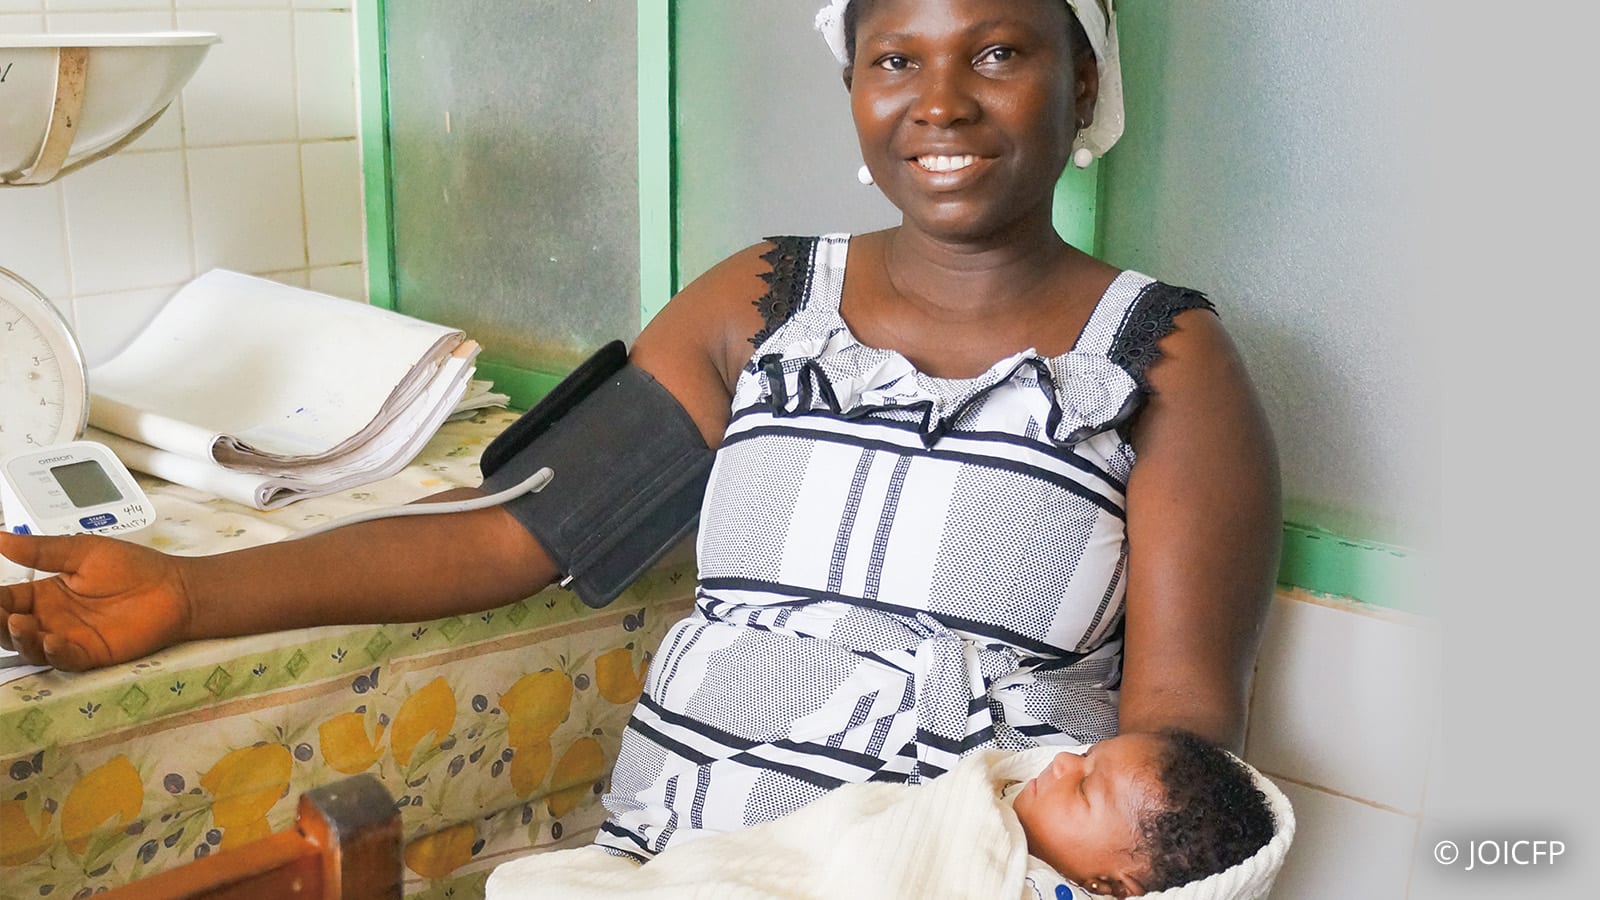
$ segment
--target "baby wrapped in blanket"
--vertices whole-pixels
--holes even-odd
[[[1044,900],[1104,896],[1157,896],[1171,900],[1246,900],[1265,896],[1293,836],[1293,814],[1281,792],[1239,760],[1185,732],[1122,735],[1087,748],[1047,747],[1016,753],[985,749],[966,758],[949,772],[920,786],[874,783],[844,786],[783,819],[674,846],[644,865],[593,847],[534,855],[498,866],[486,885],[489,900],[549,898],[693,898],[988,897]]]

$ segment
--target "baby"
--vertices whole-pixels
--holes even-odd
[[[1226,753],[1185,732],[1124,735],[1084,749],[1037,748],[1014,753],[987,749],[969,755],[947,773],[918,785],[871,783],[840,786],[783,818],[726,833],[706,833],[676,842],[645,864],[592,847],[531,855],[499,865],[485,885],[489,900],[612,900],[619,896],[677,900],[712,897],[757,900],[831,900],[838,897],[913,898],[1061,898],[1091,893],[1123,897],[1174,887],[1221,871],[1254,855],[1274,835],[1274,816],[1247,768]]]
[[[1186,731],[1168,731],[1154,734],[1128,734],[1102,741],[1083,752],[1063,751],[1019,790],[1009,790],[1031,854],[1071,882],[1098,894],[1126,897],[1172,888],[1222,871],[1254,855],[1274,835],[1274,820],[1265,796],[1256,786],[1250,772],[1227,753]]]

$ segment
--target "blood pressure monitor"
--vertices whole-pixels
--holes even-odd
[[[0,506],[6,529],[14,533],[60,535],[86,533],[116,535],[143,529],[154,520],[155,508],[126,468],[106,446],[90,441],[74,441],[46,448],[25,450],[0,459]]]
[[[153,520],[154,507],[123,464],[104,445],[78,440],[86,424],[88,396],[84,358],[68,325],[46,298],[20,277],[0,267],[0,411],[0,522],[8,531],[33,534],[124,533],[143,528]]]

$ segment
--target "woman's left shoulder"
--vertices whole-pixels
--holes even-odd
[[[1200,290],[1150,279],[1140,288],[1108,353],[1149,393],[1160,393],[1190,379],[1209,380],[1214,386],[1232,384],[1248,388],[1248,377],[1238,352],[1211,297]]]
[[[1165,286],[1161,314],[1141,323],[1130,318],[1128,326],[1150,345],[1130,370],[1145,398],[1133,431],[1133,440],[1143,459],[1147,449],[1185,445],[1199,439],[1257,446],[1271,458],[1273,441],[1261,399],[1251,379],[1246,362],[1209,297],[1190,289]]]

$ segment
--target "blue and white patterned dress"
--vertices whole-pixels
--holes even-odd
[[[974,379],[940,379],[921,374],[902,355],[858,343],[839,314],[849,238],[774,238],[772,292],[757,304],[778,325],[756,336],[760,344],[737,384],[730,421],[705,496],[698,541],[700,578],[696,611],[667,632],[623,741],[598,844],[642,859],[697,833],[726,831],[780,817],[846,782],[927,780],[982,746],[1009,749],[1093,742],[1116,733],[1127,540],[1124,495],[1135,454],[1119,430],[1139,408],[1145,367],[1177,310],[1210,306],[1203,296],[1125,271],[1109,286],[1072,351],[1049,359],[1027,351],[1002,360]]]

